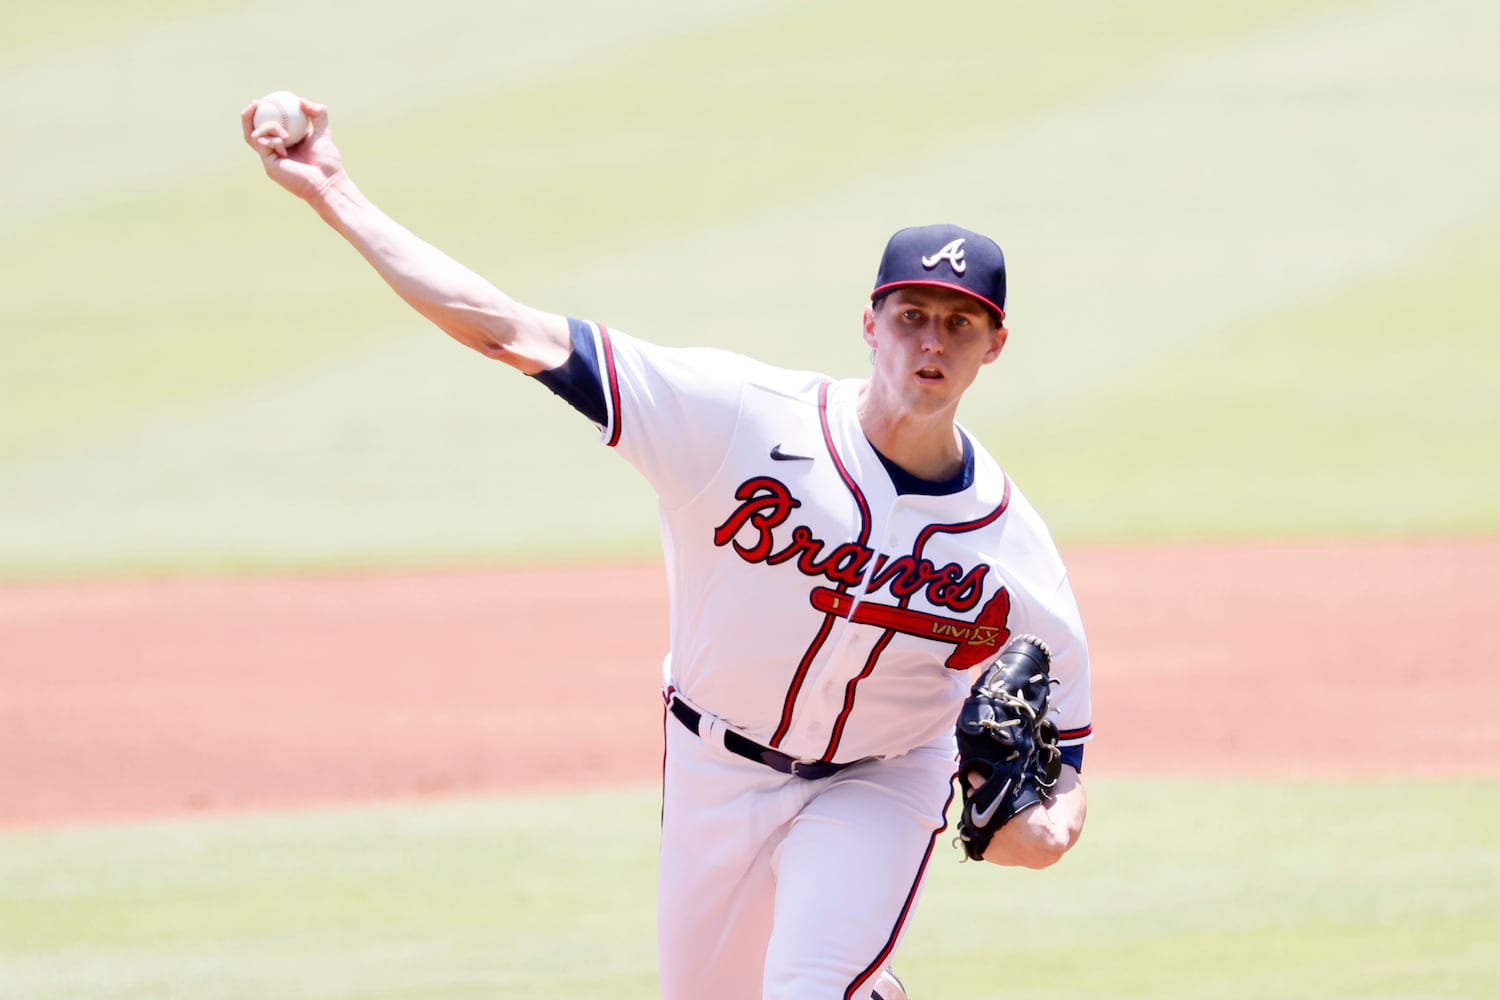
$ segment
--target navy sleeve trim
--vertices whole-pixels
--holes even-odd
[[[556,368],[537,373],[534,378],[599,427],[607,424],[607,410],[604,385],[601,377],[599,361],[595,347],[592,329],[588,323],[570,318],[568,322],[573,350],[566,361]]]
[[[1061,762],[1072,767],[1081,774],[1084,751],[1084,747],[1082,744],[1060,748]]]

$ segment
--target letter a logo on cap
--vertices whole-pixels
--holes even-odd
[[[965,238],[958,238],[950,242],[934,255],[922,258],[922,265],[929,270],[934,269],[942,260],[947,260],[955,273],[960,275],[964,273],[966,268],[965,254],[963,248]]]

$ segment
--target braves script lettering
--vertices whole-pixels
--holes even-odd
[[[714,532],[714,543],[720,547],[730,545],[746,562],[772,565],[793,562],[801,573],[853,588],[865,581],[864,591],[871,594],[888,588],[891,594],[902,600],[920,592],[930,604],[959,612],[971,611],[979,601],[989,566],[982,564],[967,570],[955,563],[938,566],[924,557],[908,554],[892,558],[854,541],[831,546],[805,526],[797,525],[777,536],[801,502],[792,496],[786,484],[769,477],[753,477],[739,486],[734,495],[740,504]],[[974,628],[956,622],[949,628]],[[749,539],[739,538],[749,528]],[[947,638],[961,638],[956,631]]]

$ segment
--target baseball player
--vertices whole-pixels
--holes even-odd
[[[981,856],[997,864],[1046,868],[1073,846],[1083,826],[1082,745],[1090,735],[1089,654],[1066,572],[1039,516],[993,459],[954,419],[960,399],[1005,344],[1005,257],[992,240],[955,226],[923,226],[896,233],[884,251],[862,328],[873,362],[867,377],[843,379],[773,367],[720,349],[662,347],[600,324],[543,312],[517,302],[388,218],[350,181],[331,137],[325,106],[303,102],[313,124],[310,138],[288,150],[281,125],[253,126],[253,103],[242,112],[244,137],[272,179],[310,205],[416,310],[459,342],[535,378],[598,427],[602,440],[644,475],[657,493],[670,600],[670,646],[662,673],[665,739],[658,916],[659,981],[666,1000],[824,1000],[905,997],[890,969],[946,823],[956,768],[955,722],[974,668],[994,660],[1011,633],[1034,633],[1052,653],[1052,709],[1063,761],[1052,791],[999,828]]]

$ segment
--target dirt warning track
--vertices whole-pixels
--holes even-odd
[[[656,781],[661,751],[660,661],[667,642],[665,574],[654,564],[624,568],[0,586],[0,824],[91,822],[205,811],[297,807],[319,803]],[[1489,605],[1500,592],[1500,540],[1459,542],[1159,547],[1065,551],[1094,655],[1094,741],[1086,752],[1085,772],[1298,775],[1499,775],[1500,636],[1486,625]]]

